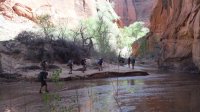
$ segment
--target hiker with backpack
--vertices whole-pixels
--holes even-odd
[[[47,73],[46,69],[45,69],[39,73],[38,78],[41,83],[41,87],[40,88],[39,93],[42,93],[42,88],[45,87],[45,92],[49,92],[47,88],[47,84],[46,79],[47,81],[48,71]]]
[[[135,63],[135,57],[132,56],[131,60],[132,68],[133,69],[134,69]]]
[[[86,70],[86,59],[85,58],[81,60],[81,65],[83,66],[82,70],[83,74]]]
[[[67,66],[69,66],[69,70],[70,68],[69,73],[70,74],[72,74],[73,65],[73,61],[71,60],[69,60]]]
[[[129,56],[127,60],[128,64],[129,69],[130,68],[131,60],[131,58]]]
[[[48,65],[46,60],[43,60],[40,64],[42,70],[47,70],[47,67]]]
[[[100,58],[97,63],[98,65],[98,67],[99,71],[103,71],[103,67],[102,66],[103,62],[103,58]]]

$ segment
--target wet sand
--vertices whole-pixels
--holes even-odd
[[[56,83],[52,82],[48,83],[50,92],[49,94],[38,94],[40,83],[34,82],[23,82],[1,83],[0,90],[0,112],[55,112],[97,112],[200,112],[200,75],[196,74],[170,73],[150,72],[148,76],[123,77],[117,78],[111,78],[91,80],[83,80],[71,81]]]

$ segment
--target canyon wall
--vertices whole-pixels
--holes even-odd
[[[36,30],[38,26],[34,23],[37,23],[37,16],[43,15],[44,14],[48,14],[51,16],[52,22],[60,24],[65,24],[69,26],[70,27],[72,27],[77,24],[79,20],[89,18],[87,17],[95,16],[97,13],[96,0],[58,0],[57,1],[51,0],[0,0],[0,40],[7,40],[11,39],[20,32],[24,30],[31,31]],[[120,17],[120,20],[115,20],[113,21],[118,23],[119,27],[127,26],[138,20],[139,21],[144,21],[148,26],[149,22],[149,18],[153,8],[157,0],[97,0],[98,1],[105,1],[114,2],[114,8],[116,12]]]
[[[149,24],[150,16],[154,8],[156,3],[157,3],[157,0],[110,0],[108,1],[114,2],[114,8],[117,14],[118,14],[120,18],[123,22],[125,26],[127,26],[131,24],[136,21],[144,21],[148,26]]]
[[[16,35],[23,30],[36,30],[37,24],[34,24],[38,22],[37,21],[36,17],[42,15],[47,14],[51,16],[52,22],[54,22],[58,24],[65,24],[69,26],[69,27],[73,27],[75,25],[80,21],[78,20],[89,18],[87,17],[95,16],[97,14],[95,0],[43,0],[0,0],[0,31],[1,29],[0,36],[0,40],[7,40],[11,39]]]
[[[0,10],[1,14],[8,18],[13,19],[16,15],[25,17],[33,21],[36,15],[38,16],[43,14],[47,14],[51,15],[54,19],[64,20],[71,23],[78,21],[78,20],[87,18],[96,14],[96,10],[95,1],[93,0],[56,0],[58,1],[50,0],[1,0],[0,3]]]
[[[182,71],[195,71],[199,69],[200,69],[200,1],[198,0],[159,0],[152,14],[151,19],[151,30],[152,34],[149,38],[151,41],[153,37],[154,39],[156,33],[159,38],[160,36],[160,42],[161,46],[160,51],[160,57],[158,63],[161,67],[165,68],[169,68]]]
[[[136,16],[136,11],[134,3],[132,0],[113,0],[114,4],[114,8],[116,12],[122,21],[125,26],[127,26],[132,23],[136,21],[137,17]]]
[[[154,8],[155,7],[158,0],[135,0],[134,3],[135,4],[137,21],[141,21],[145,22],[145,24],[149,26],[150,24],[150,17]]]

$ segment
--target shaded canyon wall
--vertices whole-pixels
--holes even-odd
[[[153,40],[154,37],[155,39],[155,34],[160,37],[160,46],[161,44],[160,53],[160,57],[158,63],[160,67],[169,68],[182,71],[195,71],[199,69],[200,69],[200,1],[198,0],[159,0],[152,14],[151,19],[151,29],[152,33],[150,37],[149,36],[149,40]]]
[[[157,0],[109,0],[110,2],[114,2],[114,8],[116,12],[119,16],[125,26],[127,26],[131,24],[136,21],[144,21],[148,26],[149,24],[150,16],[154,8],[156,3],[157,3]]]

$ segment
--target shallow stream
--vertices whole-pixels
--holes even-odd
[[[54,83],[49,81],[48,86],[50,93],[48,94],[39,94],[40,83],[34,82],[23,82],[1,83],[0,90],[0,112],[200,112],[200,75],[196,74],[170,73],[149,72],[150,76],[142,76],[114,78],[110,78],[94,80],[89,80],[71,81]]]

